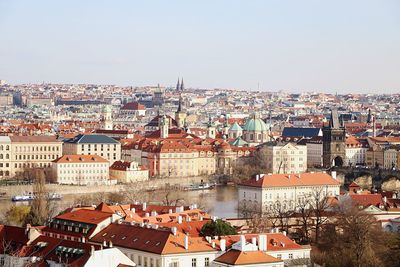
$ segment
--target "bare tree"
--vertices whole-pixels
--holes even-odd
[[[309,203],[311,207],[314,220],[315,242],[318,243],[320,235],[321,228],[324,224],[328,222],[329,218],[326,215],[326,211],[329,206],[328,198],[325,191],[324,192],[323,188],[318,188],[320,189],[315,189],[311,194]]]
[[[304,243],[309,243],[310,239],[310,234],[311,226],[312,224],[310,220],[312,216],[313,212],[311,208],[311,206],[310,199],[306,198],[303,198],[297,202],[296,209],[300,217],[301,229],[301,241]]]

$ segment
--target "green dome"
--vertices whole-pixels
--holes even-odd
[[[268,130],[266,123],[260,118],[255,115],[253,115],[251,119],[247,121],[243,129],[244,131],[251,132],[267,132]]]
[[[242,131],[242,129],[237,122],[233,122],[235,123],[229,128],[229,131]]]

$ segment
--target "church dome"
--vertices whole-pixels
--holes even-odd
[[[244,131],[251,132],[267,132],[268,130],[268,128],[266,124],[260,117],[255,114],[254,114],[250,120],[248,120],[243,128]]]

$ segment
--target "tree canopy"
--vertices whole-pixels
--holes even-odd
[[[237,234],[235,228],[228,223],[220,219],[216,219],[218,220],[208,222],[203,226],[200,233],[204,236],[218,236],[229,235],[233,235]]]

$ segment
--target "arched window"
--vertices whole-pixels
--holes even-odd
[[[2,144],[1,146],[0,144],[0,150],[2,151],[4,149]]]
[[[3,154],[0,154],[0,159],[3,159]]]

